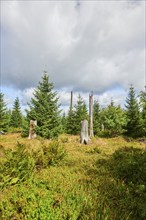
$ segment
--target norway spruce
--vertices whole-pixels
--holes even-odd
[[[85,119],[88,119],[88,116],[86,104],[84,100],[83,99],[80,94],[79,94],[78,98],[77,103],[74,108],[75,108],[75,113],[74,111],[75,117],[75,134],[79,134],[81,129],[81,121]]]
[[[76,124],[75,118],[75,114],[74,109],[70,109],[67,116],[66,125],[66,131],[67,133],[72,135],[76,134],[76,131],[75,128],[76,130],[75,125],[76,127],[75,122]]]
[[[120,106],[115,106],[114,101],[113,103],[113,99],[110,104],[106,107],[108,108],[103,109],[101,113],[102,123],[104,124],[104,128],[108,135],[113,136],[115,136],[123,133],[124,131],[124,129],[123,129],[126,125],[126,117],[125,113],[121,108]]]
[[[126,109],[127,121],[127,125],[126,127],[127,133],[129,136],[136,137],[140,136],[141,131],[142,127],[141,123],[140,112],[138,103],[135,91],[133,86],[131,86],[129,90],[128,96],[126,100],[126,106],[125,104]]]
[[[3,131],[4,132],[8,130],[9,122],[9,114],[7,109],[6,104],[4,100],[4,94],[0,93],[0,131]]]
[[[142,125],[142,131],[141,135],[144,136],[146,136],[146,91],[141,91],[140,96],[141,111]]]
[[[49,77],[46,71],[44,74],[41,81],[39,82],[37,87],[34,92],[33,97],[28,105],[29,105],[29,110],[27,110],[27,116],[29,120],[37,120],[37,134],[43,137],[48,138],[56,138],[61,131],[60,120],[59,112],[60,113],[59,109],[57,93],[53,91],[54,87],[53,83],[49,81]]]
[[[93,107],[93,126],[94,134],[97,135],[99,134],[101,126],[100,117],[100,106],[98,102],[99,101],[95,101]]]
[[[72,109],[69,110],[67,118],[66,128],[66,132],[69,134],[75,135],[80,133],[81,127],[81,121],[88,118],[87,109],[86,105],[82,97],[81,98],[81,94],[80,96],[79,94],[77,102]]]
[[[66,131],[67,118],[66,117],[65,112],[64,112],[61,118],[62,132],[65,133]]]
[[[16,128],[20,128],[22,125],[22,117],[21,110],[20,106],[19,99],[17,96],[16,99],[15,99],[12,111],[10,123],[10,126]]]

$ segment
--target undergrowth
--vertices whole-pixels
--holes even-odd
[[[92,144],[84,146],[79,144],[76,137],[68,137],[63,136],[59,141],[54,140],[48,142],[41,140],[31,141],[35,146],[30,146],[28,140],[22,139],[25,143],[18,142],[15,148],[12,150],[1,145],[0,152],[1,157],[0,176],[0,185],[1,189],[0,198],[0,219],[4,220],[9,219],[20,220],[18,219],[63,220],[146,220],[146,152],[144,147],[136,142],[127,142],[122,139],[120,144],[118,138],[110,139],[95,139]]]
[[[0,164],[0,186],[1,188],[6,187],[9,185],[11,185],[25,181],[32,177],[35,164],[35,163],[34,159],[30,153],[26,151],[26,146],[22,144],[18,143],[17,143],[15,151],[9,150],[5,150],[2,145],[1,148],[1,155],[2,153],[4,157]]]
[[[116,150],[114,154],[109,158],[111,159],[106,159],[98,160],[96,164],[96,168],[94,171],[94,175],[98,175],[98,182],[101,177],[101,183],[99,187],[100,194],[101,192],[104,198],[105,196],[106,206],[111,210],[110,212],[113,216],[109,215],[107,219],[114,219],[119,220],[123,219],[136,220],[145,220],[146,218],[146,159],[146,151],[142,149],[138,149],[131,147],[123,147],[123,148]],[[100,176],[102,175],[106,178],[104,179]],[[97,182],[94,180],[94,184]]]

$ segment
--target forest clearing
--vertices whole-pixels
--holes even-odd
[[[95,99],[93,102],[93,92],[89,96],[89,112],[85,102],[79,93],[77,103],[73,105],[73,94],[71,91],[71,99],[68,114],[61,113],[58,102],[59,98],[54,90],[53,83],[49,83],[49,75],[45,72],[34,93],[26,110],[26,115],[22,114],[18,96],[15,98],[13,109],[9,110],[4,99],[4,94],[0,93],[0,111],[1,115],[0,128],[0,136],[1,140],[0,151],[1,158],[0,165],[0,185],[1,189],[0,200],[0,219],[5,220],[10,219],[15,220],[24,219],[29,220],[33,219],[40,220],[131,220],[146,220],[146,116],[146,91],[141,91],[138,98],[132,85],[130,88],[126,102],[125,109],[115,105],[113,99],[108,106],[103,109]]]
[[[61,0],[57,1],[37,0],[30,1],[8,0],[0,0],[1,16],[0,34],[1,38],[0,80],[1,84],[0,99],[0,220],[146,220],[146,61],[145,1],[143,0]]]
[[[89,145],[80,144],[79,140],[79,136],[64,135],[60,135],[57,140],[46,140],[40,137],[34,139],[22,138],[18,132],[13,134],[1,135],[1,175],[0,179],[1,183],[0,204],[0,219],[25,219],[56,220],[67,219],[74,220],[78,219],[117,220],[127,219],[136,220],[144,220],[146,217],[146,152],[146,144],[137,140],[122,137],[108,138],[102,138],[94,137]]]

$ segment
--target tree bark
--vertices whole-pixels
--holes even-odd
[[[93,128],[93,91],[90,96],[90,93],[89,96],[89,124],[90,122],[89,127],[89,133],[90,137],[94,137]]]
[[[72,111],[73,103],[73,91],[71,91],[71,95],[70,106],[70,113]]]
[[[89,143],[88,128],[88,121],[87,120],[83,120],[82,122],[81,120],[81,130],[80,139],[80,143],[82,144],[85,143],[83,144],[88,144]]]
[[[30,126],[29,131],[29,135],[28,139],[35,139],[36,137],[35,126],[36,128],[37,123],[36,119],[35,121],[31,120],[30,121]]]

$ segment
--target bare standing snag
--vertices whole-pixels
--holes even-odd
[[[37,125],[37,121],[36,120],[34,121],[35,120],[30,120],[30,126],[29,131],[29,135],[28,139],[32,139],[36,138],[36,135],[35,128]]]
[[[89,143],[88,128],[88,121],[87,120],[83,120],[82,122],[81,120],[81,130],[80,139],[80,143],[82,144],[85,143],[83,144],[88,144]]]

